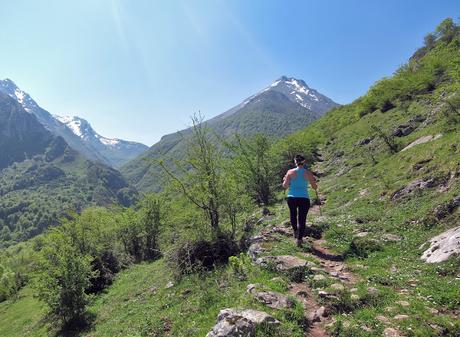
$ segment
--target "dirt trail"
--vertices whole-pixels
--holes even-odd
[[[295,297],[305,307],[305,317],[309,327],[304,336],[319,337],[328,336],[326,329],[327,324],[333,323],[333,319],[330,314],[330,308],[324,306],[316,300],[320,298],[325,298],[325,303],[336,297],[335,291],[342,291],[352,288],[357,281],[356,276],[349,271],[343,260],[343,256],[335,254],[326,247],[326,242],[321,238],[308,237],[304,239],[304,247],[303,252],[294,256],[285,255],[271,256],[267,255],[280,240],[279,235],[284,236],[295,245],[295,240],[292,228],[288,220],[274,226],[266,226],[255,236],[251,238],[251,242],[248,252],[255,263],[262,266],[274,263],[279,272],[295,271],[299,268],[306,269],[310,275],[308,280],[303,278],[297,279],[289,284],[289,294]],[[328,279],[332,281],[331,293],[317,287],[313,289],[310,284],[320,285],[322,282],[331,283]],[[309,210],[314,216],[319,215],[319,206],[315,205]],[[267,247],[264,243],[270,243]]]
[[[331,278],[335,279],[337,283],[341,283],[345,288],[352,288],[357,281],[356,276],[351,273],[343,261],[343,256],[332,253],[329,249],[325,247],[325,240],[321,239],[307,238],[304,241],[304,246],[309,248],[309,252],[303,253],[305,257],[313,258],[317,261],[318,265],[316,272],[318,274],[323,273],[328,274]],[[293,283],[290,284],[289,293],[297,298],[305,307],[307,317],[311,323],[310,329],[306,332],[305,336],[312,337],[319,337],[328,336],[325,326],[333,322],[332,318],[329,314],[328,309],[317,303],[313,295],[313,289],[306,283]],[[311,213],[319,216],[319,207],[316,205],[311,208]],[[294,244],[295,240],[292,234],[291,239]]]

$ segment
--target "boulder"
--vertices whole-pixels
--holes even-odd
[[[306,268],[307,261],[294,256],[286,255],[282,255],[280,256],[266,256],[256,259],[255,263],[264,267],[269,267],[270,265],[274,266],[277,271],[291,271],[300,268]]]
[[[435,263],[444,261],[448,259],[451,255],[456,254],[460,254],[460,226],[457,226],[446,231],[434,237],[428,241],[430,247],[423,252],[421,259],[429,263]],[[423,248],[423,244],[420,248]]]
[[[252,287],[248,288],[248,292],[253,295],[254,298],[258,301],[271,308],[276,309],[292,308],[294,306],[294,302],[284,295],[276,292],[270,291],[257,291],[258,285],[250,285]]]
[[[216,325],[213,328],[205,337],[254,337],[257,325],[266,324],[280,325],[280,322],[270,315],[264,312],[250,309],[240,309],[228,308],[220,311],[218,316]]]
[[[415,129],[413,126],[405,124],[401,124],[403,125],[399,125],[396,129],[393,130],[393,136],[400,137],[406,136],[413,132]]]
[[[405,151],[417,145],[421,144],[438,139],[443,136],[441,135],[443,134],[438,134],[434,136],[433,135],[429,135],[421,137],[407,145],[406,147],[401,150],[401,152]]]

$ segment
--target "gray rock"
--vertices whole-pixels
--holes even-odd
[[[457,226],[446,231],[434,237],[428,242],[430,246],[422,253],[421,259],[429,263],[435,263],[444,261],[448,259],[451,255],[460,253],[460,226]],[[423,245],[419,248],[421,248],[425,245]]]
[[[402,239],[402,237],[398,235],[394,234],[386,233],[381,236],[382,240],[385,241],[395,242],[403,240]]]
[[[399,315],[394,316],[394,319],[399,321],[408,319],[410,317],[407,315],[401,314],[397,314]]]
[[[435,217],[439,220],[440,220],[446,217],[454,212],[460,205],[460,195],[455,197],[447,202],[441,204],[436,207],[433,212]]]
[[[326,280],[326,277],[325,276],[321,274],[316,274],[318,275],[314,275],[313,280],[316,281],[322,281]]]
[[[379,290],[377,288],[373,287],[368,287],[367,290],[369,295],[374,296],[380,295],[379,294]]]
[[[249,284],[247,287],[247,291],[248,293],[252,293],[258,288],[260,288],[260,284]]]
[[[260,254],[266,252],[266,249],[262,247],[260,243],[258,242],[257,242],[250,245],[247,252],[251,259],[256,260]]]
[[[423,179],[417,179],[413,181],[406,186],[394,192],[391,197],[393,201],[395,201],[410,194],[416,190],[421,190],[434,187],[437,186],[443,182],[443,179],[438,177],[427,177]]]
[[[413,132],[415,129],[413,126],[405,124],[403,124],[399,126],[393,131],[393,136],[400,137],[406,136]]]
[[[270,315],[264,312],[248,309],[243,310],[239,309],[228,308],[220,311],[217,319],[217,323],[213,328],[205,337],[254,337],[256,328],[259,324],[268,324],[279,325],[280,322]]]
[[[410,303],[406,301],[402,300],[400,301],[396,301],[395,303],[400,305],[404,307],[409,307],[410,305]]]
[[[364,237],[368,235],[369,233],[370,232],[362,231],[364,232],[360,232],[355,235],[357,237]]]
[[[327,317],[328,315],[328,313],[325,307],[323,306],[322,306],[313,312],[308,316],[308,320],[311,322],[319,322],[321,321],[323,317]]]
[[[401,150],[401,152],[405,151],[417,145],[421,144],[438,139],[443,136],[441,135],[443,134],[438,134],[434,136],[433,135],[429,135],[421,137],[407,145],[406,147]]]
[[[339,283],[335,283],[331,285],[330,288],[335,289],[333,290],[341,291],[345,289],[344,285],[343,285]]]
[[[385,316],[381,315],[379,315],[375,317],[377,320],[381,322],[386,324],[390,323],[389,319]]]
[[[274,226],[271,231],[272,233],[276,233],[281,234],[287,236],[293,236],[293,231],[292,227],[278,226]]]
[[[275,267],[277,271],[291,271],[298,268],[305,268],[307,261],[294,256],[286,255],[282,255],[280,256],[264,256],[256,259],[255,263],[264,267],[267,267],[271,265]]]
[[[254,292],[253,290],[253,295],[255,299],[267,306],[274,309],[292,308],[294,306],[294,302],[284,295],[276,292],[270,291],[266,291]]]
[[[399,331],[393,328],[387,327],[389,328],[385,328],[383,334],[384,337],[398,337],[400,336]]]

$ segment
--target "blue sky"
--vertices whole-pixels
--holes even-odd
[[[301,1],[275,0],[190,1],[182,0],[90,0],[68,1],[0,0],[0,78],[11,78],[43,107],[54,114],[80,116],[89,120],[97,131],[105,136],[136,140],[151,145],[165,135],[188,126],[190,116],[199,110],[208,118],[223,112],[263,88],[283,74],[303,79],[311,86],[340,103],[348,103],[364,93],[372,83],[384,76],[388,76],[422,44],[424,35],[433,30],[440,21],[449,16],[457,19],[460,15],[460,1],[370,0]]]

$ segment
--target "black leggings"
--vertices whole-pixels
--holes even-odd
[[[290,212],[290,221],[294,231],[298,231],[298,239],[303,238],[305,232],[306,224],[306,219],[308,211],[310,207],[310,199],[306,198],[288,197],[287,201]]]

